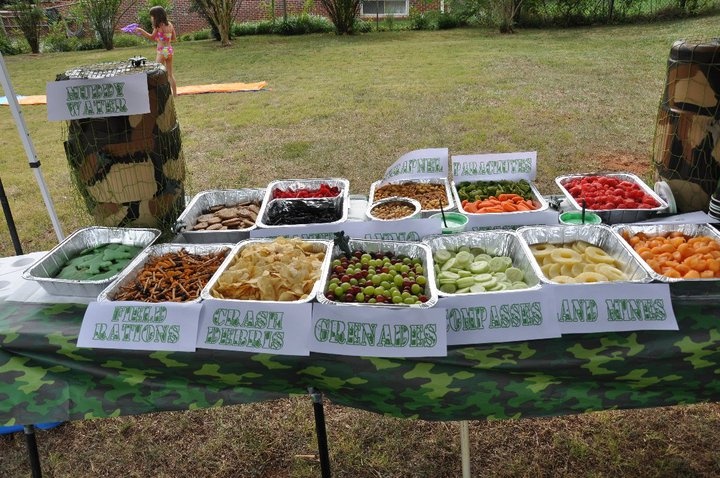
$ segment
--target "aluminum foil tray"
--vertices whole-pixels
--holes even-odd
[[[319,303],[353,307],[385,307],[408,308],[428,308],[436,304],[438,299],[438,292],[435,286],[435,278],[432,263],[431,250],[427,245],[415,242],[381,241],[355,240],[350,238],[349,243],[350,250],[361,250],[370,254],[378,252],[391,252],[396,255],[404,255],[413,259],[420,258],[427,279],[426,294],[428,300],[424,303],[410,305],[406,304],[389,304],[349,303],[330,300],[325,296],[324,292],[329,282],[331,274],[331,261],[343,254],[342,250],[337,245],[333,246],[331,257],[327,264],[321,277],[321,282],[317,297]]]
[[[212,291],[222,274],[231,266],[236,262],[237,257],[242,250],[252,244],[265,243],[270,243],[277,239],[273,238],[263,238],[261,239],[250,239],[239,243],[234,246],[224,261],[210,280],[201,293],[201,299],[207,299],[226,300],[230,302],[235,302],[245,304],[250,303],[265,304],[272,303],[285,304],[306,303],[314,300],[320,288],[323,271],[328,268],[330,261],[331,241],[303,239],[303,242],[312,244],[312,252],[324,252],[325,256],[321,265],[320,275],[313,288],[306,298],[295,301],[272,301],[252,300],[230,299],[221,299],[212,295]]]
[[[639,233],[643,233],[649,236],[655,236],[663,234],[668,234],[672,232],[681,232],[685,235],[694,237],[699,236],[709,236],[720,244],[720,234],[716,229],[709,225],[705,224],[681,224],[645,225],[635,224],[633,225],[619,225],[613,226],[613,230],[622,237],[623,233],[627,233],[631,236]],[[633,255],[644,268],[652,279],[663,282],[671,283],[680,282],[720,282],[720,279],[714,278],[700,278],[694,279],[672,278],[654,271],[650,265],[628,244],[630,250]]]
[[[298,226],[297,224],[293,225],[271,225],[267,223],[269,208],[273,207],[273,204],[280,204],[284,201],[307,201],[307,199],[299,198],[287,198],[277,199],[273,197],[273,189],[280,188],[287,190],[295,190],[313,188],[318,188],[322,183],[340,188],[340,194],[333,198],[327,198],[311,199],[311,201],[319,201],[319,203],[331,201],[341,214],[338,220],[323,224],[338,224],[347,221],[350,206],[349,195],[349,180],[340,178],[331,178],[327,179],[299,179],[277,180],[270,183],[266,189],[256,224],[261,228],[268,228],[279,229]]]
[[[94,281],[87,281],[53,278],[66,263],[85,249],[111,243],[118,243],[145,248],[156,241],[161,232],[157,229],[145,228],[115,228],[94,226],[77,230],[23,272],[23,278],[36,281],[48,294],[82,297],[95,297],[104,289],[117,278],[119,274],[110,278]]]
[[[590,226],[558,226],[524,227],[518,228],[516,232],[522,241],[522,245],[530,259],[537,275],[543,283],[556,284],[544,275],[537,260],[533,257],[530,245],[545,243],[558,244],[568,243],[579,240],[585,241],[599,247],[614,257],[624,266],[622,270],[628,276],[627,280],[621,282],[647,283],[652,280],[641,263],[635,258],[629,245],[614,231],[610,227],[603,225],[592,225]]]
[[[197,218],[210,207],[218,205],[229,205],[256,200],[261,207],[265,192],[265,189],[256,189],[248,188],[244,189],[210,190],[203,191],[194,196],[177,220],[175,230],[183,236],[186,243],[236,243],[249,237],[250,231],[256,228],[256,224],[246,228],[234,230],[193,231],[192,227],[197,223]]]
[[[534,202],[539,203],[539,208],[532,211],[520,211],[501,213],[470,213],[465,211],[462,207],[455,181],[451,183],[454,200],[457,205],[459,211],[471,217],[478,216],[489,216],[531,215],[540,212],[546,211],[549,207],[549,203],[539,191],[533,182],[529,182]],[[486,181],[490,183],[495,181]]]
[[[438,183],[443,184],[445,188],[447,201],[448,205],[442,209],[445,211],[453,210],[456,206],[451,190],[449,182],[447,178],[424,178],[422,179],[390,180],[391,181],[379,180],[371,184],[369,195],[369,204],[371,205],[376,202],[375,195],[376,190],[387,184],[421,183],[437,184]],[[440,211],[439,207],[438,209],[422,209],[422,217],[428,217]]]
[[[170,243],[168,244],[156,244],[147,248],[137,257],[128,266],[116,279],[113,283],[108,286],[97,297],[97,302],[108,301],[114,301],[114,296],[119,292],[120,288],[135,281],[137,276],[142,270],[147,262],[152,258],[169,253],[179,252],[183,249],[192,254],[206,254],[224,251],[231,251],[233,244],[178,244]],[[201,298],[200,295],[195,299],[184,303],[193,303],[200,302]]]
[[[621,209],[606,210],[588,209],[599,215],[604,223],[608,224],[627,223],[638,222],[647,219],[656,214],[667,210],[669,206],[658,194],[636,175],[628,173],[592,173],[560,176],[555,179],[556,184],[566,197],[567,201],[575,210],[582,210],[582,205],[578,203],[564,186],[570,180],[587,176],[605,176],[636,183],[640,186],[643,191],[651,196],[658,202],[659,206],[655,208],[647,209]]]
[[[477,247],[484,249],[486,253],[492,256],[502,255],[512,257],[513,266],[523,271],[525,275],[525,281],[529,287],[522,291],[540,289],[541,283],[533,264],[534,260],[529,256],[518,235],[511,231],[495,230],[493,231],[467,232],[458,234],[429,236],[421,241],[430,247],[433,254],[440,249],[455,250],[462,246]],[[448,293],[438,290],[438,296],[443,297],[456,297],[482,295],[500,293],[515,292],[511,290],[491,291],[476,293]]]

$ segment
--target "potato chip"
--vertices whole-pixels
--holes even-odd
[[[221,274],[211,292],[214,297],[226,299],[280,301],[296,301],[306,299],[320,277],[322,264],[325,257],[325,250],[319,251],[318,244],[304,241],[296,238],[288,239],[280,237],[270,242],[251,243],[241,249],[228,268]]]

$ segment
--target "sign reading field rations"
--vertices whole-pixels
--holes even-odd
[[[384,180],[417,179],[428,178],[447,177],[447,173],[449,152],[448,148],[433,148],[429,149],[415,150],[407,153],[402,156],[386,170]]]
[[[137,74],[98,79],[82,79],[48,82],[46,90],[48,115],[48,120],[53,121],[120,116],[126,116],[138,114],[145,114],[150,112],[149,98],[146,73]]]
[[[134,301],[110,301],[106,302],[93,302],[89,304],[82,323],[78,339],[78,347],[157,351],[194,351],[201,305],[197,303],[150,303]]]
[[[463,181],[478,180],[519,180],[523,179],[531,181],[535,179],[537,171],[537,152],[524,152],[470,155],[460,155],[452,156],[451,162],[452,164],[453,178],[456,183]]]

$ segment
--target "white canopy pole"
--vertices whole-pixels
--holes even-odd
[[[29,162],[30,167],[33,171],[38,184],[56,234],[59,242],[65,238],[51,198],[40,169],[40,163],[38,159],[23,117],[20,106],[11,83],[2,53],[0,53],[0,83],[1,83],[14,119]]]

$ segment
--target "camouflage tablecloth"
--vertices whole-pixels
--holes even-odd
[[[181,410],[253,402],[307,392],[308,387],[315,387],[334,403],[393,416],[434,420],[499,419],[579,413],[593,410],[637,408],[720,400],[720,302],[705,304],[679,299],[673,301],[680,331],[669,331],[571,335],[556,339],[450,348],[447,357],[427,359],[384,359],[312,354],[307,358],[205,350],[188,353],[120,351],[76,348],[76,341],[86,306],[69,304],[42,305],[7,302],[0,304],[0,426],[128,415],[167,410]]]

